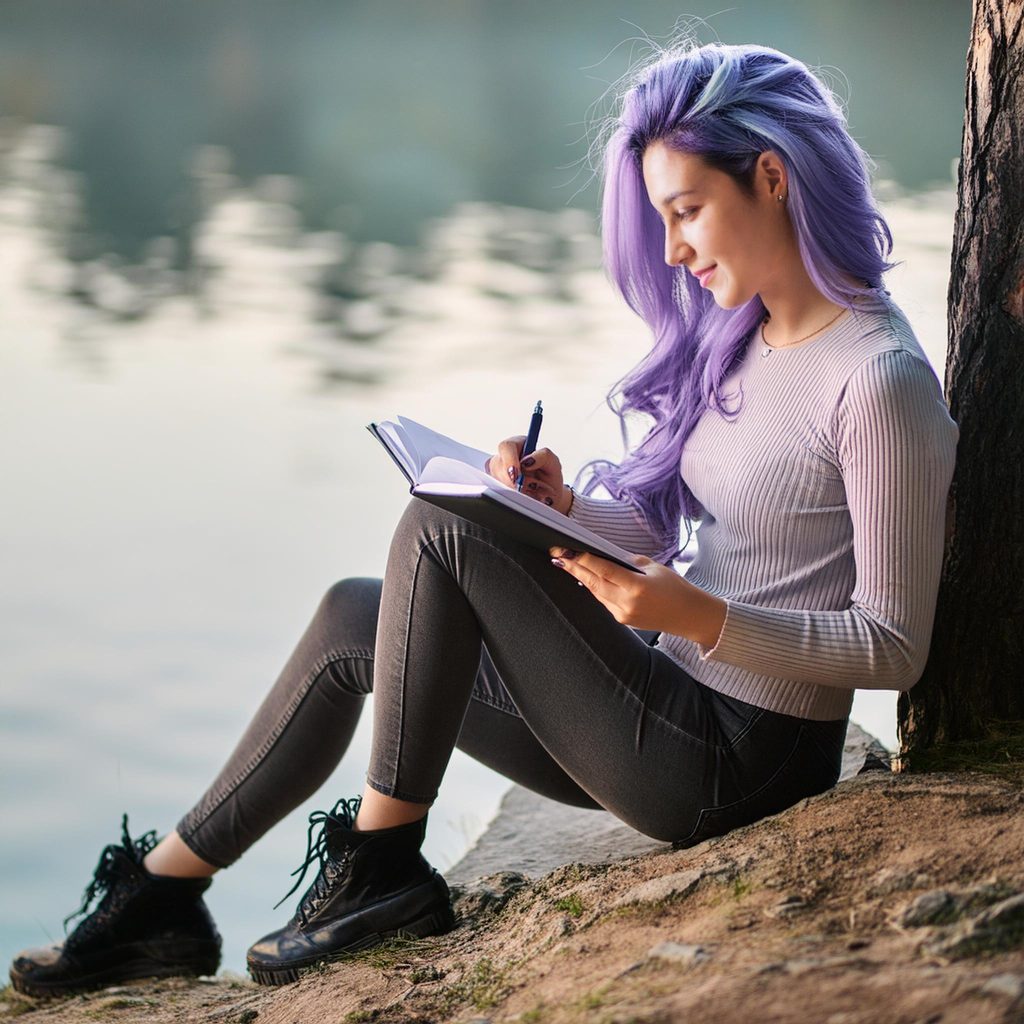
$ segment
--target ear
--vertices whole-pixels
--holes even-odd
[[[758,190],[769,197],[772,201],[776,201],[779,195],[784,196],[788,194],[788,178],[786,168],[779,154],[773,150],[766,150],[758,156],[755,180]]]

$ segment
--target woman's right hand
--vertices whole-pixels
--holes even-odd
[[[572,502],[572,493],[564,482],[560,460],[548,448],[540,448],[522,460],[521,455],[526,439],[522,434],[499,442],[497,453],[488,460],[488,473],[502,484],[514,488],[520,471],[524,477],[522,492],[566,514]]]

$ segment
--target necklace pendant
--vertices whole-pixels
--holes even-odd
[[[772,350],[768,345],[764,345],[762,349],[761,355],[762,359],[767,357],[771,354]]]

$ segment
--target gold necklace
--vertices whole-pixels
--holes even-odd
[[[762,357],[766,357],[776,348],[783,349],[781,348],[791,347],[800,343],[828,328],[841,316],[845,309],[841,308],[833,318],[825,324],[806,335],[792,342],[788,342],[784,345],[772,346],[766,341],[764,334],[764,328],[770,319],[770,315],[766,315],[762,320],[760,326],[760,334],[762,343],[764,347],[762,351]]]

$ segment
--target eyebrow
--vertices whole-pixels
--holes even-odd
[[[701,191],[697,188],[692,188],[685,190],[681,190],[674,192],[667,196],[662,201],[663,206],[669,204],[678,198]]]

